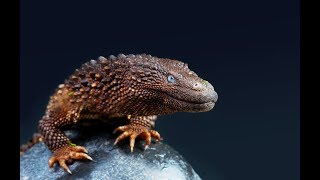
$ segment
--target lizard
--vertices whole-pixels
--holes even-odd
[[[100,56],[95,60],[91,60],[85,63],[66,79],[63,84],[59,84],[52,96],[51,96],[44,115],[40,121],[38,128],[43,141],[52,152],[48,162],[49,168],[51,168],[57,163],[67,172],[72,174],[67,164],[71,160],[79,160],[84,159],[93,160],[89,155],[85,147],[73,144],[63,131],[65,129],[71,126],[79,124],[83,121],[89,122],[93,119],[102,119],[111,121],[118,118],[124,118],[126,123],[116,128],[113,133],[121,133],[115,140],[114,145],[128,137],[130,140],[130,150],[133,151],[136,138],[138,137],[145,141],[145,149],[150,145],[152,137],[157,141],[162,139],[159,133],[155,130],[153,130],[157,116],[179,112],[204,112],[212,109],[217,101],[218,96],[212,85],[207,81],[199,77],[196,73],[189,69],[187,64],[180,61],[166,58],[160,58],[146,54],[126,55],[120,54],[116,56],[111,55],[107,58]]]

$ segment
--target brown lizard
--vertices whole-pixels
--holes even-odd
[[[49,167],[52,168],[55,163],[59,163],[64,170],[71,174],[67,164],[65,163],[71,160],[87,159],[92,160],[85,147],[74,145],[69,139],[62,130],[71,126],[79,124],[84,121],[89,122],[95,119],[113,120],[119,118],[125,118],[127,123],[116,128],[114,132],[122,132],[115,141],[114,144],[126,138],[130,138],[130,147],[132,152],[136,138],[139,137],[145,140],[146,148],[150,145],[152,136],[156,141],[161,140],[160,134],[153,129],[157,116],[177,112],[202,112],[211,110],[214,106],[218,96],[213,87],[209,82],[198,77],[194,72],[189,69],[187,64],[179,61],[163,58],[159,58],[144,54],[136,55],[128,55],[120,54],[116,57],[112,55],[108,58],[100,57],[96,60],[92,60],[84,64],[71,75],[64,83],[59,85],[55,92],[50,98],[46,112],[39,124],[39,130],[45,143],[53,153],[49,161]]]

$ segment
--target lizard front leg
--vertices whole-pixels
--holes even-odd
[[[87,150],[81,146],[77,146],[71,143],[70,139],[61,131],[61,128],[73,124],[74,122],[70,116],[66,113],[60,111],[58,112],[51,112],[46,115],[42,119],[39,124],[39,130],[43,137],[44,137],[44,141],[48,147],[53,153],[53,154],[49,160],[49,167],[52,168],[55,163],[59,163],[62,168],[69,173],[72,174],[66,163],[66,161],[73,159],[87,159],[92,160],[92,158],[86,154]]]
[[[130,148],[132,153],[134,147],[135,141],[135,140],[138,136],[146,141],[145,150],[151,143],[151,139],[152,137],[156,139],[156,141],[162,140],[161,139],[160,135],[157,131],[150,129],[154,127],[157,116],[142,116],[132,117],[128,116],[129,124],[122,126],[119,127],[114,130],[114,133],[120,131],[124,132],[120,135],[118,137],[115,141],[114,145],[115,145],[120,141],[128,137],[130,137]]]

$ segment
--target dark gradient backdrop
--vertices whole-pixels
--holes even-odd
[[[299,148],[300,144],[299,135],[300,96],[299,65],[299,1],[295,0],[229,0],[210,3],[159,3],[145,4],[123,3],[64,1],[21,1],[21,33],[20,76],[21,80],[20,127],[20,143],[25,142],[37,129],[38,122],[44,113],[49,97],[59,83],[84,62],[102,55],[106,56],[121,53],[148,53],[160,57],[176,58],[188,63],[190,68],[200,76],[212,83],[219,95],[219,101],[211,112],[194,114],[190,113],[178,113],[160,117],[156,127],[164,138],[164,141],[180,152],[191,164],[203,179],[218,179],[269,180],[299,179]]]

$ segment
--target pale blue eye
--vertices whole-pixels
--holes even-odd
[[[167,79],[169,81],[167,82],[174,83],[175,82],[175,78],[171,75],[169,75]]]

